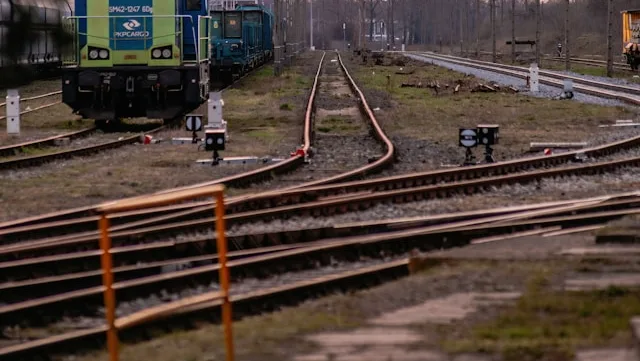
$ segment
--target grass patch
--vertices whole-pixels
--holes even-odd
[[[332,115],[334,116],[329,116],[320,120],[316,126],[317,130],[322,133],[337,133],[341,134],[350,133],[354,133],[359,132],[362,128],[362,124],[357,120],[351,117],[339,116]]]
[[[395,74],[399,66],[363,66],[351,64],[358,82],[366,89],[369,102],[372,107],[380,107],[383,111],[376,114],[385,130],[404,136],[440,142],[456,146],[459,127],[473,127],[480,123],[495,123],[501,125],[500,144],[496,149],[497,155],[528,150],[529,142],[542,141],[589,141],[595,133],[604,133],[598,126],[619,119],[631,119],[635,114],[623,107],[609,107],[580,103],[576,101],[562,101],[536,98],[524,95],[504,92],[496,93],[471,92],[472,87],[485,81],[440,67],[416,63],[414,74]],[[427,88],[400,87],[402,83],[417,80],[427,84],[437,82],[441,87],[440,95]],[[463,84],[458,94],[453,94],[452,89],[459,83]],[[391,76],[391,87],[387,83],[387,76]]]
[[[500,354],[505,361],[538,360],[568,360],[573,358],[577,347],[598,346],[626,343],[630,341],[629,318],[640,313],[640,304],[637,300],[640,295],[640,291],[613,287],[601,291],[579,292],[561,292],[552,290],[546,274],[539,273],[528,282],[526,294],[513,306],[508,308],[493,320],[479,323],[472,327],[462,339],[443,339],[443,347],[450,352],[484,352]]]
[[[292,111],[293,110],[293,106],[287,103],[285,103],[280,105],[280,110]]]

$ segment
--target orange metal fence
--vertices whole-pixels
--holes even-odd
[[[232,311],[229,296],[230,280],[227,265],[227,247],[224,218],[225,210],[223,185],[214,185],[212,186],[155,195],[131,198],[102,205],[98,209],[101,215],[99,223],[100,232],[101,262],[103,274],[104,296],[107,326],[107,343],[110,361],[119,361],[119,349],[118,330],[171,312],[187,306],[216,299],[222,299],[222,319],[225,333],[226,361],[233,361],[234,357],[232,330]],[[216,220],[217,246],[220,266],[219,273],[221,292],[211,293],[192,298],[187,301],[163,305],[116,320],[115,314],[116,300],[113,282],[111,247],[111,239],[109,233],[110,223],[108,215],[121,212],[163,206],[181,201],[200,198],[211,196],[216,200],[215,216]]]

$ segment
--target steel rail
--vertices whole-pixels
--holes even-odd
[[[338,224],[329,227],[292,229],[286,231],[232,235],[228,236],[229,249],[241,252],[255,248],[278,247],[296,242],[310,242],[324,238],[385,231],[471,219],[490,215],[509,214],[521,211],[547,208],[578,203],[605,201],[609,202],[613,199],[622,199],[625,204],[638,203],[637,193],[628,193],[584,199],[552,202],[528,205],[505,207],[427,216]],[[33,274],[60,275],[59,269],[63,268],[63,273],[72,273],[101,267],[98,261],[100,250],[91,250],[57,255],[49,255],[0,263],[1,280],[13,282],[26,279]],[[129,265],[150,261],[166,261],[166,255],[170,254],[172,259],[177,257],[198,256],[207,251],[209,245],[214,245],[214,240],[209,237],[200,237],[182,241],[174,240],[132,245],[121,245],[111,249],[114,260],[118,265]],[[154,257],[158,251],[163,257]],[[59,266],[64,262],[64,267]]]
[[[72,139],[81,137],[90,134],[96,130],[96,126],[89,128],[63,134],[53,136],[32,141],[25,142],[17,144],[8,145],[0,147],[0,157],[11,156],[20,153],[24,151],[24,149],[31,148],[47,146],[51,146],[55,145],[55,141],[59,139],[66,138]]]
[[[228,224],[288,215],[305,216],[316,216],[337,214],[367,208],[374,204],[387,201],[402,202],[442,198],[457,194],[470,194],[481,191],[489,187],[525,183],[551,177],[597,174],[620,168],[640,165],[640,157],[632,157],[626,159],[595,163],[577,166],[495,176],[434,185],[425,185],[417,184],[412,187],[377,191],[346,197],[325,199],[299,204],[279,206],[272,208],[230,214],[225,217]],[[0,247],[0,260],[9,260],[13,258],[23,258],[27,255],[40,254],[53,254],[71,249],[84,249],[97,247],[97,236],[96,232],[78,237],[72,236],[32,241]],[[170,224],[163,224],[130,230],[114,231],[111,235],[115,245],[131,239],[153,236],[160,234],[164,236],[185,231],[210,230],[212,224],[209,219],[198,219]],[[294,191],[314,193],[314,188]]]
[[[329,289],[347,288],[354,289],[356,284],[363,285],[372,285],[380,282],[383,275],[387,279],[394,279],[408,274],[408,260],[401,260],[377,266],[366,267],[353,271],[342,272],[329,276],[325,276],[294,282],[281,286],[268,289],[261,289],[241,294],[235,294],[230,297],[237,315],[243,308],[246,314],[255,314],[265,311],[266,301],[276,306],[286,304],[281,302],[284,298],[295,297],[301,300],[307,299],[311,290],[316,290],[315,294],[323,294]],[[41,356],[50,356],[52,352],[69,353],[69,349],[77,349],[80,345],[95,344],[101,343],[106,331],[106,327],[100,327],[69,331],[53,336],[37,340],[33,340],[0,349],[0,360],[27,360]],[[144,310],[151,313],[144,324],[152,326],[159,321],[167,323],[177,317],[207,312],[221,305],[218,301],[196,303],[185,308],[181,308],[169,313],[165,312],[154,315],[153,310]],[[119,318],[117,321],[123,331],[134,331],[139,330],[140,324],[124,322],[132,318]],[[281,297],[280,302],[274,302],[276,297]],[[91,340],[101,340],[97,342],[87,342]]]
[[[554,73],[548,71],[540,70],[539,83],[556,87],[564,87],[563,81],[557,79],[571,79],[574,83],[574,90],[586,94],[619,100],[634,105],[640,105],[640,88],[623,86],[604,82],[599,82],[571,76]],[[414,60],[428,59],[432,59],[480,69],[502,74],[518,78],[525,79],[529,76],[529,72],[526,68],[515,66],[467,59],[449,56],[436,55],[429,53],[421,53],[418,55],[408,54],[407,56],[411,57],[415,56]]]
[[[494,224],[566,214],[573,215],[585,212],[594,212],[600,210],[616,210],[640,206],[639,194],[635,194],[631,199],[626,195],[621,195],[502,208],[425,217],[418,219],[397,219],[341,225],[319,229],[310,229],[286,231],[269,234],[237,236],[229,238],[230,256],[234,258],[242,258],[253,255],[323,244],[325,239],[338,239],[343,236],[367,235],[420,227],[440,225],[453,222],[469,221],[489,217],[495,220]],[[196,240],[177,243],[149,244],[134,246],[124,246],[113,248],[112,253],[118,265],[114,270],[116,281],[125,280],[163,273],[166,266],[176,270],[185,265],[191,266],[214,262],[217,258],[217,254],[203,255],[209,251],[196,247],[200,251],[190,255],[180,250],[187,247],[189,243],[216,244],[212,239],[204,238]],[[89,251],[64,257],[65,271],[69,272],[73,266],[93,260],[93,270],[75,272],[23,280],[14,279],[9,282],[0,283],[0,301],[14,303],[36,297],[50,296],[55,293],[69,292],[81,288],[101,285],[101,273],[98,262],[99,251]],[[10,263],[0,264],[0,268],[5,275],[31,271],[31,267],[42,267],[42,265],[62,260],[50,256],[42,258]],[[167,253],[171,249],[172,259],[157,259],[149,258],[149,251],[155,251],[162,249]],[[252,243],[243,237],[251,237],[262,242]]]
[[[640,136],[590,148],[547,156],[539,156],[468,167],[422,172],[370,180],[348,182],[334,185],[320,186],[304,190],[291,190],[286,192],[282,190],[268,191],[252,195],[232,197],[227,205],[228,212],[235,213],[249,209],[253,210],[265,207],[315,200],[319,197],[325,197],[357,192],[390,189],[476,178],[492,175],[506,174],[539,167],[552,166],[572,161],[580,154],[591,157],[604,156],[640,145]],[[209,215],[209,210],[213,203],[197,203],[192,206],[184,204],[169,208],[116,215],[112,222],[122,224],[115,229],[119,230],[175,221],[184,218],[192,219],[200,214]],[[63,229],[67,234],[70,229],[83,230],[97,234],[94,230],[97,219],[94,215],[69,221],[57,221],[31,225],[34,218],[24,220],[29,225],[17,226],[15,222],[0,223],[0,243],[8,244],[23,240],[22,234],[35,239],[39,233],[50,237],[54,229]],[[61,217],[68,218],[70,213],[74,215],[73,211],[60,212]],[[91,212],[90,206],[78,210],[84,212]],[[74,235],[80,237],[90,233]],[[42,220],[36,216],[34,220]],[[155,215],[156,210],[160,215]]]
[[[112,141],[90,146],[74,149],[20,158],[11,159],[0,161],[0,170],[12,169],[30,166],[34,166],[61,159],[66,159],[74,157],[87,155],[106,150],[115,149],[124,146],[140,142],[140,135],[134,135],[120,140]],[[161,126],[144,133],[149,134],[153,134],[165,128],[165,126]]]
[[[395,149],[392,143],[382,129],[365,98],[348,71],[338,53],[341,68],[348,80],[351,88],[360,100],[361,111],[365,114],[374,133],[386,149],[386,153],[376,161],[350,171],[331,177],[294,186],[286,189],[297,189],[359,178],[382,169],[393,162]],[[211,185],[221,183],[229,185],[236,185],[261,180],[274,174],[287,171],[296,166],[301,165],[304,161],[304,156],[296,155],[286,161],[245,173],[220,179],[210,182],[206,182],[190,186],[178,188],[168,191],[154,193],[158,194]],[[325,56],[324,54],[319,66],[305,114],[304,153],[308,152],[311,142],[312,119],[316,92],[323,61]],[[16,228],[20,221],[10,221],[0,225],[0,229],[5,228]],[[28,229],[34,223],[43,218],[31,218],[26,220]],[[65,218],[78,214],[72,210],[63,213]],[[94,209],[85,207],[77,211],[83,213]],[[11,230],[5,229],[2,233],[6,236]],[[142,213],[154,212],[153,209]],[[93,217],[88,221],[93,223]],[[47,229],[51,229],[48,223]]]
[[[499,222],[509,218],[502,215],[438,225],[372,235],[350,237],[338,239],[328,239],[316,245],[291,249],[247,258],[242,258],[229,262],[233,277],[237,280],[242,278],[281,273],[287,271],[314,268],[330,259],[347,261],[353,259],[355,255],[363,255],[380,258],[380,250],[384,250],[384,256],[403,253],[409,249],[416,247],[422,250],[429,250],[467,245],[471,240],[492,235],[509,234],[542,226],[555,230],[560,226],[564,229],[580,226],[606,222],[627,215],[640,213],[640,208],[610,211],[591,212],[584,214],[559,216],[556,214],[570,212],[578,208],[588,208],[588,205],[563,206],[552,209],[529,211],[519,215],[521,219],[512,219],[507,222]],[[101,300],[102,287],[98,286],[0,307],[1,320],[4,326],[18,321],[28,322],[44,312],[51,318],[55,318],[60,310],[73,310],[72,302],[81,302],[85,306],[92,304],[98,306]],[[215,264],[170,273],[117,282],[114,286],[121,301],[131,300],[166,287],[183,288],[193,281],[209,283],[219,265]]]
[[[19,100],[24,101],[28,101],[35,100],[47,97],[49,97],[62,94],[62,91],[56,91],[48,93],[47,93],[29,97],[22,98]],[[6,102],[2,102],[4,103],[0,103],[0,107],[6,106]]]

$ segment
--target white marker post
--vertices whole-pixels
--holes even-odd
[[[530,67],[530,91],[533,92],[539,92],[539,71],[538,64],[536,63],[532,63]]]
[[[573,80],[571,79],[564,79],[564,91],[565,93],[569,92],[573,92]]]
[[[20,135],[20,98],[19,93],[17,89],[10,89],[7,91],[6,102],[6,108],[7,130],[7,134]]]
[[[223,105],[223,101],[221,97],[221,92],[211,92],[208,101],[208,125],[204,128],[210,129],[223,130],[225,134],[225,138],[227,141],[229,137],[227,131],[227,123],[223,119],[222,111]]]

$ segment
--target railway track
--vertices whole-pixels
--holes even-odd
[[[6,159],[0,161],[0,170],[14,169],[41,165],[55,160],[66,159],[78,156],[85,156],[107,150],[114,149],[127,145],[137,143],[142,141],[140,135],[136,135],[130,136],[120,139],[89,146],[24,157]],[[7,152],[15,153],[27,147],[34,147],[53,143],[57,139],[68,137],[71,138],[77,138],[81,136],[88,135],[97,128],[93,127],[76,132],[15,145],[0,148],[0,152],[6,149]],[[163,130],[166,126],[160,126],[144,133],[148,134],[152,134]]]
[[[229,256],[235,259],[335,242],[341,237],[349,237],[394,232],[398,230],[441,225],[454,222],[475,222],[475,220],[524,214],[531,215],[534,211],[539,216],[560,211],[578,214],[584,210],[591,211],[605,208],[611,211],[620,211],[640,207],[640,199],[635,192],[612,196],[520,206],[406,219],[399,219],[341,224],[328,227],[308,229],[300,229],[270,233],[237,235],[229,237],[228,241],[232,251]],[[0,264],[3,276],[0,285],[0,302],[11,303],[22,302],[32,298],[50,296],[56,293],[70,292],[83,287],[99,286],[101,282],[101,272],[98,258],[100,250],[73,253],[62,257],[49,256],[21,261]],[[121,245],[112,249],[114,261],[114,272],[116,281],[122,281],[188,268],[196,267],[215,263],[217,259],[215,247],[210,247],[216,242],[207,237],[196,239],[177,242],[160,242],[144,245]],[[38,269],[45,271],[58,270],[59,274],[49,274],[26,278]]]
[[[341,68],[351,87],[359,102],[363,114],[369,122],[373,133],[385,149],[384,154],[374,161],[355,169],[330,177],[286,188],[289,190],[305,188],[355,179],[380,170],[392,163],[395,149],[390,141],[378,123],[365,98],[351,77],[338,55]],[[322,60],[316,76],[307,107],[305,117],[303,150],[305,155],[297,154],[284,161],[248,172],[208,182],[193,185],[172,190],[173,191],[222,183],[229,185],[241,185],[269,179],[275,174],[286,172],[304,163],[306,154],[311,146],[312,132],[313,128],[312,123],[314,108],[314,103],[318,81],[322,65]],[[71,225],[75,227],[81,224],[95,224],[93,216],[81,217],[85,215],[95,213],[95,207],[86,207],[77,209],[59,212],[53,214],[21,220],[6,222],[0,225],[0,229],[5,228],[5,236],[16,230],[20,232],[27,230],[36,231],[44,226],[48,228],[52,226],[64,229]],[[187,208],[201,205],[199,202],[189,206],[181,205],[141,212],[146,216],[162,215],[166,212],[175,211],[179,212]],[[137,219],[141,216],[134,212],[129,218]],[[255,198],[256,197],[240,196],[235,200]],[[55,226],[45,221],[53,220],[58,224]],[[72,218],[65,222],[66,218]]]
[[[311,245],[290,248],[256,256],[235,259],[229,263],[234,279],[235,293],[233,299],[236,305],[233,310],[262,311],[264,302],[268,301],[277,307],[312,295],[305,291],[312,287],[344,286],[356,287],[376,282],[377,275],[386,278],[391,274],[396,277],[407,273],[407,262],[401,255],[413,248],[425,250],[463,246],[475,240],[487,243],[487,237],[512,237],[514,233],[552,235],[583,231],[623,215],[639,213],[637,194],[583,200],[493,215],[489,212],[478,217],[429,226],[413,227],[377,234],[325,240]],[[34,327],[45,327],[64,315],[68,317],[94,317],[93,327],[71,330],[67,324],[67,332],[43,339],[29,341],[0,349],[0,358],[23,357],[39,352],[49,353],[68,342],[78,341],[84,337],[102,337],[105,329],[101,325],[96,310],[101,301],[102,288],[99,286],[0,307],[0,318],[3,323],[34,321]],[[215,284],[211,284],[218,265],[206,265],[186,270],[116,282],[117,297],[122,303],[139,298],[141,294],[153,294],[162,288],[174,292],[200,284],[208,285],[189,298],[173,302],[151,302],[151,306],[120,309],[119,325],[123,330],[134,324],[139,325],[161,321],[166,325],[169,319],[216,307],[217,303],[207,295],[215,291]],[[286,284],[278,283],[273,276],[292,271],[300,281]],[[256,277],[267,282],[258,284],[242,282],[249,277]],[[360,264],[346,266],[336,265],[336,262],[350,262],[360,259]],[[625,209],[615,209],[622,204],[635,205]],[[314,274],[308,272],[320,266],[324,267]],[[64,326],[54,323],[56,329]]]
[[[28,97],[22,98],[20,99],[21,103],[40,99],[52,97],[59,95],[63,92],[60,91],[54,91],[56,92],[51,92],[39,95]],[[44,104],[31,109],[26,109],[21,111],[19,115],[23,115],[34,112],[54,106],[58,104],[61,104],[61,100],[53,101],[54,102]],[[4,103],[0,103],[0,108],[6,107],[6,102],[2,102]],[[6,116],[2,115],[4,116],[0,116],[0,120],[5,120]]]
[[[442,184],[418,186],[373,192],[359,193],[352,196],[336,197],[299,204],[276,207],[257,211],[250,211],[227,215],[225,220],[229,224],[252,221],[268,217],[305,216],[323,216],[365,209],[376,203],[385,202],[404,202],[440,198],[461,194],[470,194],[506,184],[525,183],[551,177],[605,173],[620,167],[640,165],[640,156],[625,159],[601,162],[579,166],[543,170],[482,178]],[[32,272],[47,275],[61,273],[57,269],[77,270],[85,264],[97,264],[97,234],[86,235],[22,243],[0,249],[0,269],[4,275],[28,274]],[[112,237],[115,246],[119,247],[136,244],[133,248],[133,253],[149,251],[157,255],[121,257],[132,259],[136,257],[153,257],[159,261],[166,260],[166,254],[177,254],[171,248],[177,246],[175,241],[157,242],[171,236],[194,232],[210,231],[213,226],[211,219],[198,220],[156,225],[134,230],[114,230]],[[282,232],[264,237],[251,234],[232,237],[233,242],[232,249],[241,249],[258,246],[273,246],[291,242],[314,241],[332,231],[324,229],[314,233],[297,230],[290,232]],[[191,244],[187,242],[176,242],[190,255],[196,255],[213,245],[204,241]],[[79,255],[90,250],[94,252],[81,263],[73,254]],[[343,228],[341,233],[334,233],[338,236],[359,231],[354,229],[347,232]],[[372,229],[361,229],[363,233]],[[51,255],[61,255],[57,259]]]
[[[342,225],[320,229],[257,235],[251,234],[232,237],[230,243],[236,246],[230,266],[238,286],[232,298],[234,309],[251,313],[263,311],[265,302],[277,306],[326,291],[327,287],[356,287],[407,274],[407,262],[401,255],[415,247],[423,250],[466,245],[474,240],[484,242],[517,234],[536,234],[551,235],[592,229],[609,220],[640,212],[640,194],[621,195],[506,209],[399,220]],[[606,172],[619,167],[640,165],[639,157],[543,170],[530,170],[572,162],[580,154],[596,157],[637,146],[639,137],[590,149],[547,157],[536,157],[473,167],[343,183],[344,179],[357,179],[370,170],[353,177],[341,175],[324,183],[237,197],[231,200],[228,222],[288,215],[322,215],[361,209],[377,202],[401,202],[474,192],[503,184],[527,182],[548,177]],[[218,306],[213,278],[217,269],[215,251],[209,238],[185,242],[160,242],[134,245],[123,243],[136,237],[211,226],[211,220],[193,219],[198,213],[211,212],[210,201],[163,208],[161,217],[157,213],[121,215],[119,228],[113,235],[115,243],[114,260],[121,263],[116,274],[118,299],[123,303],[155,294],[161,289],[179,292],[195,285],[205,285],[191,297],[178,301],[145,304],[142,309],[120,310],[119,328],[135,333],[146,327],[191,315],[198,317]],[[77,271],[0,285],[0,291],[15,298],[0,300],[11,304],[0,307],[0,322],[7,326],[20,323],[65,330],[62,334],[13,344],[0,350],[0,359],[13,359],[51,352],[85,339],[102,340],[105,330],[96,311],[102,300],[102,288],[99,284],[99,270]],[[57,256],[51,253],[78,251],[78,246],[92,248],[96,245],[95,232],[3,245],[0,254],[22,259],[0,264],[2,271],[26,270],[36,265],[74,264],[97,261],[98,253],[94,249]],[[265,283],[246,285],[243,280],[251,277],[262,278],[295,271],[296,281],[286,285],[267,279]],[[62,317],[92,317],[95,322],[88,327],[77,329],[77,325],[55,323]],[[49,228],[54,225],[36,224],[23,233]],[[65,294],[47,294],[47,287],[53,285]],[[4,236],[19,234],[16,227],[6,227]],[[71,224],[96,224],[90,216]],[[47,257],[25,258],[41,251],[49,253]],[[172,225],[166,223],[181,217],[191,220]],[[167,260],[167,253],[178,253],[185,257]],[[336,262],[348,262],[349,266],[325,267]],[[147,263],[134,266],[129,262],[143,258]],[[69,227],[69,221],[60,221],[59,227]],[[307,273],[323,266],[315,275]],[[156,254],[147,258],[148,253],[156,250]],[[360,265],[350,264],[355,260],[361,261]],[[41,298],[30,299],[30,294]]]
[[[10,145],[0,147],[0,157],[6,157],[16,155],[20,153],[24,152],[25,149],[34,148],[46,147],[50,146],[54,146],[57,140],[65,138],[69,138],[71,140],[85,136],[89,135],[95,131],[97,127],[89,127],[91,128],[84,129],[77,131],[53,136],[37,140]]]
[[[539,83],[556,87],[564,87],[563,79],[571,79],[574,83],[574,91],[582,93],[600,97],[614,99],[634,105],[640,105],[640,87],[626,86],[581,78],[544,70],[539,70]],[[523,67],[468,59],[452,56],[421,52],[405,55],[411,58],[422,61],[430,59],[476,68],[506,75],[522,79],[527,79],[529,72],[528,68]]]
[[[601,60],[591,59],[579,58],[571,58],[571,64],[581,64],[600,67],[606,67],[608,62]],[[614,69],[632,73],[636,73],[631,70],[628,64],[617,62],[613,62]],[[565,60],[564,58],[554,57],[547,57],[546,60],[556,61],[560,61],[564,62]]]
[[[594,158],[605,156],[640,145],[640,136],[575,152],[560,153],[550,156],[540,156],[482,165],[416,173],[411,174],[320,186],[271,191],[229,199],[227,206],[229,217],[228,222],[238,222],[268,217],[278,217],[299,211],[303,205],[308,212],[329,212],[339,204],[345,211],[353,208],[348,207],[351,197],[355,208],[361,195],[365,206],[395,198],[392,192],[404,192],[407,200],[412,199],[411,192],[420,193],[420,187],[437,192],[439,183],[447,182],[451,188],[442,188],[440,193],[451,194],[447,189],[458,191],[462,187],[495,182],[512,182],[525,181],[528,176],[518,174],[523,171],[555,166],[572,162],[581,154]],[[97,216],[90,216],[69,221],[50,222],[37,225],[0,229],[0,255],[0,259],[19,257],[41,247],[66,247],[76,244],[88,244],[96,241],[99,234],[95,231]],[[185,204],[153,210],[161,213],[133,212],[114,216],[114,238],[133,239],[145,232],[151,236],[181,232],[187,229],[207,228],[211,226],[208,218],[213,204],[208,202]],[[562,170],[565,174],[580,172],[581,167]],[[532,178],[553,173],[529,173]],[[54,236],[56,230],[73,233]],[[481,180],[492,175],[494,180]],[[403,197],[395,196],[398,201]],[[608,167],[606,162],[601,167]],[[50,238],[39,239],[38,236]],[[470,181],[479,179],[476,183]],[[64,248],[66,252],[72,249]]]

